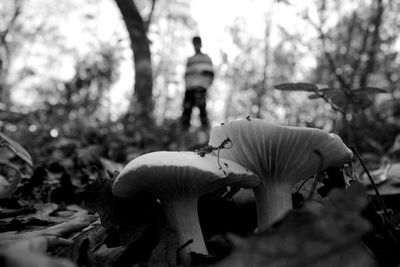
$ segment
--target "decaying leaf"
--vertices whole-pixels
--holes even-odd
[[[62,246],[68,246],[74,243],[70,240],[60,238],[56,236],[34,236],[29,238],[21,240],[0,249],[0,258],[1,266],[10,267],[23,267],[28,266],[37,267],[50,267],[59,266],[72,267],[76,265],[66,259],[53,257],[49,257],[46,253],[51,248]]]
[[[139,238],[151,223],[152,224],[157,216],[155,214],[160,211],[160,205],[155,197],[147,194],[138,194],[131,198],[127,199],[122,199],[113,195],[111,191],[111,186],[113,182],[113,178],[110,178],[106,170],[101,170],[98,178],[85,195],[85,205],[87,209],[98,213],[103,226],[111,232],[115,233],[122,245],[127,245]]]
[[[22,178],[22,175],[18,168],[9,163],[0,161],[0,199],[9,198],[16,190],[19,183]]]
[[[113,161],[105,158],[104,157],[100,157],[100,162],[104,168],[111,172],[112,174],[115,170],[116,171],[120,172],[123,168],[123,165],[119,163]]]
[[[331,194],[328,201],[321,207],[306,205],[302,210],[289,212],[284,219],[270,230],[244,239],[237,237],[231,238],[236,248],[232,254],[220,263],[218,267],[279,266],[343,266],[377,266],[360,242],[361,238],[370,228],[369,223],[359,215],[361,210],[365,208],[367,202],[364,190],[361,186],[357,185],[346,191],[335,189]]]
[[[0,260],[4,267],[27,267],[25,266],[34,267],[76,267],[76,265],[69,260],[66,259],[47,256],[46,254],[42,253],[33,252],[29,250],[25,250],[13,249],[11,250],[5,249],[0,251]]]
[[[98,161],[101,155],[103,148],[103,146],[101,145],[91,145],[86,147],[77,149],[77,156],[80,161],[85,165],[89,165],[94,163]]]
[[[65,246],[72,245],[73,241],[55,236],[35,236],[30,238],[18,241],[6,248],[9,248],[7,249],[20,250],[29,250],[33,252],[43,253],[47,252],[48,249],[57,246]]]
[[[43,229],[24,232],[18,233],[14,231],[0,233],[0,245],[9,245],[21,240],[32,238],[40,236],[60,236],[64,237],[80,231],[98,219],[97,215],[92,215],[86,213],[72,219],[68,221],[51,226]]]
[[[32,167],[33,165],[31,157],[29,153],[19,144],[15,141],[13,140],[9,137],[1,133],[0,134],[0,148],[2,147],[6,147],[12,151],[19,157]]]

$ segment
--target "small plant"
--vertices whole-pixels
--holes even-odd
[[[312,83],[284,83],[273,86],[277,89],[284,91],[303,91],[312,93],[308,98],[312,100],[317,99],[322,99],[332,107],[332,109],[340,114],[343,121],[343,126],[347,136],[346,140],[350,145],[352,142],[351,122],[353,116],[363,110],[371,106],[374,102],[370,99],[369,95],[381,93],[386,93],[386,91],[380,88],[374,87],[363,87],[354,89],[340,88],[332,88],[328,87],[318,88],[318,86]]]

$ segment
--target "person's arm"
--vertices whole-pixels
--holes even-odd
[[[213,64],[211,58],[207,55],[206,55],[209,61],[210,68],[209,70],[205,70],[202,72],[203,74],[208,76],[213,80],[215,75],[214,70]]]
[[[188,60],[186,62],[184,76],[185,80],[186,78],[189,73],[188,74],[188,69],[190,62],[190,58],[188,58]]]

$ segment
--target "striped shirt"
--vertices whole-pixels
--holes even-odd
[[[186,90],[192,90],[197,88],[201,88],[208,89],[212,83],[214,76],[214,72],[212,63],[211,58],[207,55],[202,53],[198,53],[188,59],[186,67],[185,78]]]

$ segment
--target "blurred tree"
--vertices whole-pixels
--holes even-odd
[[[400,21],[397,15],[400,9],[398,1],[373,0],[360,2],[356,1],[329,1],[325,0],[316,2],[318,18],[311,18],[309,9],[303,16],[315,28],[319,35],[321,51],[317,57],[317,65],[313,78],[313,82],[326,84],[329,88],[340,88],[346,95],[356,88],[364,88],[370,85],[389,89],[394,97],[399,84],[399,79],[397,73],[399,66],[398,54],[396,46],[398,39],[397,34],[400,29]],[[336,126],[337,129],[348,143],[353,143],[354,136],[357,132],[354,126],[360,123],[353,120],[367,121],[366,116],[374,113],[374,107],[364,110],[349,103],[344,106],[342,115]],[[374,118],[378,119],[379,114],[375,112]],[[332,17],[337,19],[332,24]]]
[[[119,53],[120,47],[105,43],[99,46],[98,51],[92,51],[76,61],[75,66],[74,75],[67,81],[55,78],[47,83],[41,83],[37,89],[40,103],[40,108],[32,112],[30,123],[41,129],[56,129],[62,133],[68,135],[78,132],[82,121],[88,126],[100,122],[110,122],[110,114],[107,114],[107,104],[105,103],[106,95],[109,91],[112,83],[116,81],[119,75],[117,68],[121,59]]]
[[[2,102],[9,108],[15,108],[14,95],[17,89],[28,88],[25,92],[29,92],[31,97],[34,93],[33,90],[29,90],[50,76],[59,70],[56,66],[63,56],[72,51],[67,51],[65,39],[61,37],[59,29],[63,26],[59,24],[49,14],[65,15],[69,11],[70,5],[57,2],[41,2],[26,0],[14,0],[0,2],[0,23],[4,21],[4,25],[0,24],[2,29],[2,41],[0,45],[0,59],[2,67],[0,73],[0,82],[2,89]],[[27,102],[34,99],[27,97],[20,102]]]
[[[252,102],[253,102],[252,106],[256,109],[253,111],[255,118],[262,118],[262,112],[264,96],[267,92],[267,88],[270,87],[271,77],[270,78],[271,52],[271,42],[270,38],[272,25],[272,16],[274,9],[275,4],[275,0],[273,0],[266,14],[265,30],[264,43],[264,57],[263,61],[264,61],[262,73],[262,78],[256,83],[254,87],[255,95]]]
[[[293,79],[295,77],[304,77],[307,73],[302,69],[301,60],[310,53],[304,48],[302,37],[303,33],[289,33],[280,25],[274,21],[273,13],[286,3],[276,3],[275,8],[271,7],[265,16],[264,36],[253,36],[248,34],[248,26],[245,18],[237,18],[233,24],[229,27],[227,39],[231,39],[235,49],[229,49],[237,52],[228,54],[224,51],[221,51],[222,63],[219,69],[220,76],[227,84],[224,95],[225,112],[223,120],[228,121],[245,114],[292,125],[310,125],[329,129],[331,115],[324,104],[308,101],[306,94],[288,94],[271,89],[273,84]]]
[[[20,14],[21,14],[22,4],[21,0],[13,0],[15,1],[1,2],[0,5],[0,44],[0,102],[6,106],[8,106],[10,100],[9,99],[8,91],[6,82],[6,78],[8,73],[12,58],[11,56],[12,52],[10,46],[12,47],[12,41],[10,41],[10,36],[16,27],[16,22]]]
[[[157,4],[152,21],[152,28],[149,33],[152,41],[152,59],[154,68],[153,77],[153,96],[154,100],[157,104],[155,107],[155,115],[160,124],[166,119],[177,118],[181,113],[180,109],[175,107],[181,107],[183,96],[183,77],[184,65],[188,55],[184,52],[189,51],[192,53],[191,40],[197,27],[196,23],[191,16],[190,1],[174,0],[159,0]]]
[[[262,77],[263,65],[263,61],[255,60],[262,53],[263,45],[262,39],[246,34],[247,23],[245,19],[238,17],[231,26],[227,28],[229,36],[226,37],[231,39],[232,43],[238,52],[234,54],[228,54],[221,50],[222,60],[222,64],[219,68],[219,76],[223,76],[228,85],[227,91],[224,102],[225,102],[225,109],[224,120],[227,121],[238,116],[245,114],[252,114],[252,101],[255,97],[254,88]]]
[[[155,0],[152,0],[152,7],[147,21],[144,21],[134,1],[132,0],[115,0],[121,13],[128,32],[131,43],[131,48],[133,53],[133,57],[135,72],[134,99],[132,100],[133,114],[128,114],[127,119],[131,120],[130,116],[133,115],[136,120],[141,121],[145,125],[153,125],[153,108],[152,89],[153,89],[151,56],[149,40],[148,40],[147,35],[152,13],[155,5]]]
[[[383,40],[381,37],[383,29],[384,19],[383,15],[388,6],[383,4],[383,0],[378,0],[370,1],[372,4],[364,6],[360,4],[351,9],[346,9],[340,8],[341,1],[324,1],[318,2],[318,6],[319,22],[313,21],[307,14],[305,17],[315,28],[318,31],[322,49],[321,56],[317,70],[317,76],[325,78],[323,82],[329,84],[335,87],[340,87],[349,90],[353,88],[366,87],[371,77],[375,70],[377,61],[379,57],[379,53],[382,53],[381,44],[395,41],[392,39]],[[330,27],[327,24],[327,20],[337,9],[338,23]]]

